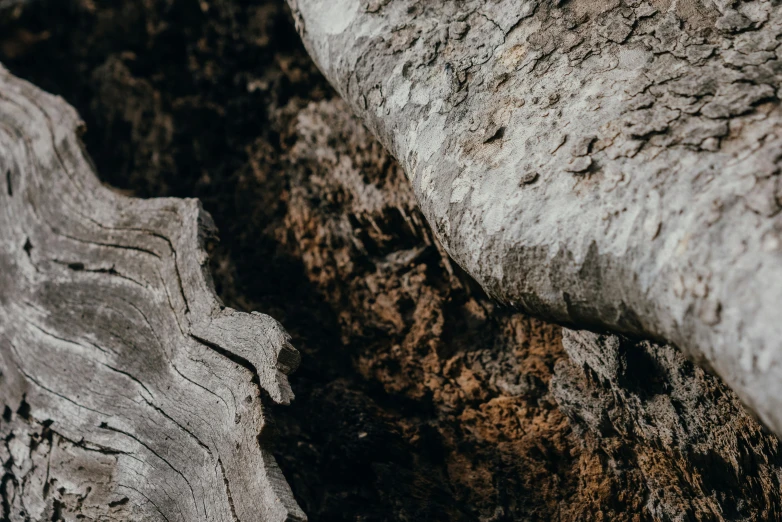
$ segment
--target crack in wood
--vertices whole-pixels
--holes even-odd
[[[283,404],[294,398],[286,377],[298,365],[298,355],[281,326],[267,316],[235,312],[221,305],[212,285],[203,243],[215,233],[211,219],[196,200],[139,200],[116,194],[100,184],[78,138],[81,123],[71,106],[0,69],[0,164],[15,166],[5,170],[6,190],[0,192],[0,392],[5,402],[1,431],[8,434],[3,450],[5,475],[0,483],[4,519],[58,519],[65,514],[95,519],[278,521],[304,521],[304,515],[259,434],[267,423],[260,400],[253,400],[262,390]]]

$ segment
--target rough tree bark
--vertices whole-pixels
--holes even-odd
[[[211,3],[208,12],[192,17],[193,3],[163,4],[68,2],[66,17],[46,10],[51,23],[15,38],[11,30],[0,35],[0,49],[16,69],[74,102],[90,124],[91,149],[109,180],[140,194],[200,194],[224,232],[236,234],[215,253],[218,284],[225,302],[242,309],[262,309],[281,319],[308,354],[309,370],[297,378],[297,403],[278,427],[283,435],[275,451],[311,519],[355,518],[385,520],[444,518],[451,520],[777,520],[780,512],[780,443],[742,410],[734,395],[716,378],[687,362],[675,349],[616,337],[566,332],[562,341],[558,328],[496,307],[438,255],[401,174],[337,99],[307,105],[320,85],[301,51],[285,55],[286,35],[268,15],[280,8],[275,2]],[[10,519],[72,519],[79,515],[121,519],[148,518],[144,497],[117,495],[107,501],[104,481],[117,467],[115,455],[102,455],[63,439],[57,424],[35,421],[36,406],[13,392],[0,423],[3,514]],[[339,342],[297,314],[314,309],[338,325]],[[188,59],[172,65],[166,53],[190,43]],[[32,53],[30,48],[42,29],[52,29],[52,39]],[[280,237],[280,243],[253,251],[268,233]],[[203,27],[216,28],[221,38],[197,40]],[[257,59],[260,45],[275,49],[267,64]],[[304,299],[298,286],[307,279],[318,289]],[[350,356],[356,374],[335,371]],[[63,277],[90,275],[76,263]],[[230,482],[233,498],[244,493],[241,482]],[[282,279],[275,291],[257,280]],[[240,262],[253,273],[233,272],[232,264]],[[290,92],[305,92],[304,99],[286,101]],[[222,458],[220,464],[242,466],[247,462]],[[179,488],[185,504],[191,496],[190,488]],[[179,29],[160,38],[160,26]],[[265,302],[274,291],[282,306]]]
[[[679,520],[777,520],[780,516],[780,497],[779,474],[782,469],[779,440],[760,426],[741,405],[736,397],[720,380],[689,361],[674,347],[642,341],[634,341],[618,336],[563,330],[563,345],[571,360],[559,360],[551,385],[552,394],[586,449],[605,458],[604,476],[636,476],[646,493],[642,501],[632,508],[640,518],[658,521]]]
[[[305,45],[328,79],[404,166],[424,212],[448,252],[497,299],[562,324],[609,329],[675,343],[689,355],[714,368],[775,433],[782,433],[782,324],[778,319],[782,292],[782,183],[777,162],[782,154],[782,112],[780,108],[782,9],[771,1],[569,1],[507,0],[424,3],[413,0],[289,0]]]
[[[277,402],[288,403],[293,396],[285,375],[297,367],[299,355],[278,323],[266,315],[239,313],[223,306],[213,291],[206,248],[215,228],[197,200],[164,199],[136,200],[114,193],[100,184],[77,137],[81,124],[74,110],[59,98],[50,96],[0,69],[0,370],[0,394],[5,402],[0,453],[6,471],[1,483],[3,519],[198,520],[300,520],[304,518],[274,460],[263,448],[267,426],[261,403],[261,388]]]

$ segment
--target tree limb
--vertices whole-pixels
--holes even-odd
[[[0,69],[0,385],[5,408],[3,429],[6,445],[2,450],[6,471],[2,486],[4,517],[43,520],[62,512],[93,519],[194,520],[305,520],[272,456],[262,447],[266,426],[259,389],[283,404],[294,398],[285,375],[297,367],[299,357],[281,326],[267,315],[241,313],[224,307],[215,294],[208,268],[207,243],[215,227],[197,200],[166,199],[136,200],[114,193],[100,184],[77,136],[82,126],[75,111],[59,98],[44,93]]]
[[[511,0],[424,3],[411,0],[288,0],[307,48],[330,81],[405,168],[424,212],[449,254],[500,301],[563,324],[612,330],[672,342],[702,363],[712,366],[776,434],[782,434],[782,322],[779,317],[782,289],[782,187],[778,163],[782,150],[782,117],[777,94],[782,74],[778,36],[782,33],[782,11],[768,0],[654,3],[638,0],[612,2]]]

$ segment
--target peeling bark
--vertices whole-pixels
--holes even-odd
[[[214,292],[208,267],[207,243],[215,234],[211,219],[197,200],[166,199],[137,200],[114,193],[100,184],[77,137],[81,124],[74,110],[59,98],[44,93],[0,68],[0,392],[5,407],[2,425],[4,474],[0,487],[4,520],[76,518],[126,520],[305,520],[273,458],[263,447],[268,428],[262,409],[261,389],[279,403],[288,403],[293,397],[286,375],[297,367],[299,357],[281,326],[267,315],[241,313],[224,307]]]
[[[448,252],[496,298],[515,307],[567,325],[609,329],[671,342],[705,365],[712,366],[775,433],[782,433],[782,322],[778,321],[782,290],[782,186],[778,162],[782,152],[782,118],[777,91],[782,75],[779,37],[782,33],[782,9],[770,1],[615,2],[510,0],[427,3],[410,0],[288,0],[306,46],[328,79],[402,164],[424,212]]]

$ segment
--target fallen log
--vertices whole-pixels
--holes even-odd
[[[782,186],[778,162],[782,154],[782,121],[778,93],[782,72],[778,36],[782,34],[782,10],[770,1],[652,2],[637,0],[604,2],[513,0],[424,3],[411,0],[288,0],[306,47],[328,79],[404,167],[425,215],[450,255],[494,297],[514,307],[566,325],[610,330],[674,343],[699,362],[714,369],[777,435],[782,433],[782,322],[779,317],[782,289]]]
[[[3,520],[111,519],[116,520],[305,520],[272,456],[264,448],[268,430],[260,391],[282,404],[294,398],[286,377],[298,364],[299,357],[279,323],[266,315],[241,313],[223,306],[213,290],[206,251],[215,231],[210,217],[196,199],[131,199],[101,186],[77,136],[83,129],[76,112],[62,100],[16,78],[0,67],[0,372],[0,395],[4,404],[0,453],[6,468],[1,485]]]

